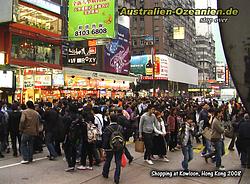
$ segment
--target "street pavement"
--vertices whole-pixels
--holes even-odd
[[[10,154],[0,160],[0,184],[109,184],[113,183],[114,165],[114,161],[112,164],[110,173],[108,179],[102,177],[102,166],[98,167],[94,167],[93,171],[86,170],[86,171],[65,172],[64,169],[67,168],[67,163],[63,161],[63,157],[59,157],[56,161],[49,161],[47,157],[47,152],[44,148],[44,153],[34,154],[35,162],[30,164],[24,165],[19,164],[21,157],[13,158]],[[149,165],[144,162],[143,158],[143,154],[134,152],[134,144],[130,142],[127,146],[131,153],[135,158],[131,165],[127,165],[124,169],[122,167],[120,183],[123,184],[132,184],[136,183],[147,184],[153,184],[151,183],[159,184],[163,183],[176,184],[235,184],[239,183],[244,184],[249,184],[250,174],[249,169],[244,173],[244,177],[188,177],[164,177],[166,178],[151,177],[150,174],[152,170],[157,170],[166,171],[176,171],[181,170],[181,162],[183,158],[181,151],[168,152],[169,163],[158,161],[154,161],[154,165]],[[212,162],[206,163],[200,155],[202,149],[202,145],[194,145],[194,159],[190,162],[189,167],[190,171],[199,171],[203,170],[212,171],[216,168]],[[226,154],[222,159],[222,163],[225,167],[226,170],[240,170],[244,172],[240,167],[240,162],[237,151],[228,151],[226,148]],[[229,140],[226,140],[225,148],[227,147]],[[238,172],[234,172],[230,174],[238,174]]]

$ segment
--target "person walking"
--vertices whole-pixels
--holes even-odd
[[[220,109],[215,109],[214,113],[214,117],[211,128],[212,128],[211,142],[214,144],[216,154],[215,157],[216,163],[216,167],[217,169],[222,171],[225,170],[224,166],[221,165],[221,158],[223,154],[224,156],[224,145],[223,138],[224,128],[221,120],[223,116],[223,112],[222,108],[218,108]]]
[[[157,120],[154,114],[154,109],[152,105],[150,103],[147,108],[147,112],[142,115],[140,119],[139,128],[139,139],[141,139],[143,138],[146,150],[144,154],[144,161],[148,163],[149,165],[153,165],[154,164],[151,159],[153,146],[153,133],[154,129],[153,125],[155,124]]]
[[[22,112],[21,118],[19,126],[19,130],[22,134],[21,141],[21,151],[23,159],[21,162],[21,164],[26,164],[33,161],[33,145],[34,137],[38,135],[39,133],[39,116],[38,112],[34,111],[35,107],[32,101],[29,101],[26,103],[27,109],[23,111]]]
[[[103,147],[106,153],[106,159],[103,168],[102,174],[104,178],[108,178],[109,172],[110,167],[113,156],[115,156],[115,160],[116,166],[115,170],[114,179],[115,184],[118,184],[120,180],[121,165],[121,161],[124,147],[125,141],[122,134],[123,128],[119,125],[117,123],[117,116],[116,114],[112,114],[110,117],[111,122],[110,125],[105,128],[103,135]],[[120,147],[116,146],[115,148],[115,145],[120,145]],[[119,142],[116,142],[116,140],[119,140]]]
[[[180,137],[179,135],[182,151],[184,158],[182,162],[182,164],[183,170],[187,172],[188,170],[188,166],[189,162],[193,159],[193,142],[194,128],[194,124],[192,119],[192,115],[190,114],[191,115],[187,115],[185,119],[186,119],[184,124],[181,126],[180,133]]]
[[[238,146],[236,147],[241,149],[238,149],[240,153],[241,157],[241,164],[242,168],[246,168],[250,169],[250,133],[249,135],[250,129],[250,121],[249,114],[245,114],[244,116],[244,120],[239,126],[239,136],[236,143]]]
[[[16,157],[18,156],[17,147],[17,141],[18,139],[19,149],[19,154],[21,154],[21,149],[20,151],[21,145],[21,136],[19,132],[19,126],[21,117],[21,113],[22,114],[20,110],[18,110],[18,105],[17,103],[13,103],[11,109],[12,107],[12,110],[9,114],[9,128],[11,139],[11,143],[13,151],[13,156]]]

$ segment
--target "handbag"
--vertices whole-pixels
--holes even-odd
[[[135,143],[135,152],[144,153],[144,142],[140,140],[136,140]]]
[[[207,127],[203,130],[202,134],[207,140],[211,141],[212,131],[212,129],[208,127]]]
[[[121,165],[124,169],[125,166],[126,168],[127,160],[125,153],[123,153],[122,156],[121,161]]]
[[[227,126],[229,127],[225,129],[225,137],[229,138],[233,138],[234,134],[234,128],[231,126]]]

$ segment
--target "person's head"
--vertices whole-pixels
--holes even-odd
[[[35,109],[34,103],[31,101],[27,101],[26,105],[27,107],[27,108],[31,109]]]
[[[172,107],[170,111],[170,115],[172,116],[176,115],[177,111],[178,110],[174,107]]]
[[[162,113],[158,111],[155,111],[155,115],[158,120],[161,119],[162,115]]]
[[[18,110],[18,104],[17,103],[13,103],[11,107],[11,108],[13,111]]]
[[[204,110],[209,110],[210,106],[207,104],[206,103],[203,107]]]
[[[223,108],[222,107],[214,109],[214,115],[217,119],[218,117],[219,119],[223,117]]]
[[[190,125],[194,124],[193,123],[193,116],[190,112],[189,114],[185,115],[184,120]]]
[[[47,102],[46,106],[49,108],[52,108],[52,103],[51,102]]]
[[[148,111],[149,115],[152,115],[154,112],[154,108],[152,104],[149,104],[147,108],[147,113]]]
[[[115,122],[116,124],[117,120],[117,115],[115,113],[111,113],[110,117],[110,121],[114,123]]]

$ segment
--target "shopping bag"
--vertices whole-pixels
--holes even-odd
[[[125,153],[122,154],[121,165],[123,168],[126,167],[127,161],[127,159]]]
[[[140,140],[136,140],[135,143],[135,152],[144,153],[144,142]]]
[[[212,131],[212,129],[208,127],[207,127],[203,130],[202,134],[207,140],[211,141]]]
[[[234,134],[234,128],[232,126],[228,126],[225,130],[225,137],[229,138],[233,138]]]

